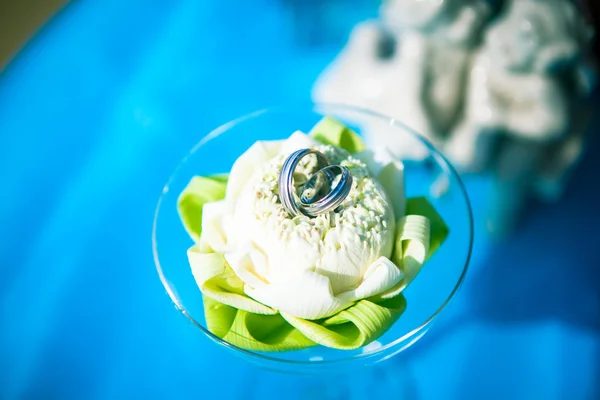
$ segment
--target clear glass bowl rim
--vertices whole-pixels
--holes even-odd
[[[212,131],[198,142],[179,163],[173,171],[164,187],[157,203],[154,215],[152,230],[152,248],[155,265],[161,281],[167,292],[177,309],[205,334],[216,343],[228,349],[241,354],[264,362],[285,365],[296,365],[300,367],[312,367],[333,366],[354,361],[371,359],[397,347],[392,356],[414,344],[418,340],[408,340],[413,338],[418,339],[424,334],[426,329],[451,301],[459,291],[467,275],[473,248],[474,224],[471,205],[465,185],[456,170],[444,155],[427,139],[395,119],[367,109],[331,103],[309,103],[302,106],[278,106],[261,109],[247,114],[225,123]],[[416,328],[393,341],[376,349],[344,358],[329,360],[285,360],[238,347],[216,336],[190,315],[173,290],[163,271],[158,254],[156,235],[157,229],[157,223],[163,199],[168,192],[170,184],[180,169],[192,155],[207,142],[232,128],[240,123],[267,113],[296,111],[301,112],[311,111],[316,112],[321,108],[335,111],[356,113],[388,121],[390,125],[403,130],[425,145],[431,153],[436,155],[437,159],[444,163],[450,175],[455,178],[467,208],[468,228],[469,239],[467,253],[461,273],[450,294],[437,310]],[[406,340],[409,344],[402,345]]]

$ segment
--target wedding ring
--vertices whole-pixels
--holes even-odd
[[[300,161],[306,156],[312,154],[316,154],[319,169],[322,169],[330,164],[326,156],[320,152],[312,149],[300,149],[291,154],[284,163],[279,178],[279,194],[280,200],[286,211],[293,217],[303,213],[300,208],[298,203],[299,203],[294,187],[293,174]]]
[[[292,217],[299,215],[305,215],[311,217],[315,217],[321,214],[337,208],[349,194],[352,183],[352,176],[347,168],[337,165],[332,165],[324,154],[312,149],[301,149],[291,154],[284,163],[279,178],[279,195],[281,203],[288,214]],[[317,172],[310,176],[300,189],[300,196],[296,190],[293,177],[294,172],[301,159],[310,154],[315,154],[317,158]]]
[[[349,194],[352,186],[352,176],[347,168],[337,165],[331,165],[320,170],[311,176],[301,190],[300,207],[304,214],[311,217],[315,217],[320,214],[337,209]]]

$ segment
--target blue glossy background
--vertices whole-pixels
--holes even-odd
[[[46,27],[0,77],[0,175],[4,190],[0,207],[0,399],[31,398],[92,399],[135,398],[355,399],[388,398],[432,399],[497,398],[591,399],[600,397],[600,278],[599,227],[600,184],[597,141],[593,144],[564,200],[555,205],[531,207],[524,223],[511,239],[491,244],[478,224],[474,258],[465,287],[429,335],[408,351],[381,366],[331,380],[325,377],[303,377],[266,372],[245,364],[215,346],[174,309],[154,270],[150,240],[153,211],[163,185],[181,156],[207,132],[226,121],[252,110],[275,104],[308,100],[311,83],[336,53],[353,23],[375,13],[375,3],[365,0],[351,2],[333,1],[318,44],[298,39],[284,0],[139,1],[104,0],[74,3]],[[479,218],[486,200],[487,179],[470,177],[467,184]]]

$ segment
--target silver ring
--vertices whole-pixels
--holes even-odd
[[[311,217],[315,217],[320,214],[337,209],[349,194],[352,186],[352,176],[347,168],[339,165],[331,165],[318,171],[310,177],[308,181],[302,187],[300,199],[300,207],[304,214]],[[339,175],[340,177],[336,184],[336,179]]]
[[[318,166],[319,169],[326,167],[330,164],[326,156],[320,152],[312,149],[300,149],[291,154],[284,163],[279,178],[279,196],[282,204],[288,213],[293,217],[303,214],[298,205],[297,196],[294,189],[293,174],[297,166],[301,159],[310,154],[314,154],[317,156]]]
[[[330,165],[329,161],[325,155],[313,149],[301,149],[291,154],[284,163],[279,178],[279,196],[282,204],[287,213],[292,217],[302,214],[311,217],[315,217],[330,210],[335,210],[344,200],[350,192],[352,183],[352,176],[346,167],[335,165]],[[318,163],[318,171],[309,177],[307,182],[303,185],[300,191],[301,195],[297,195],[294,185],[293,174],[300,160],[310,154],[316,154]],[[336,184],[336,179],[339,175],[340,177]]]

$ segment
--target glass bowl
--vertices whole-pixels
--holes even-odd
[[[182,161],[164,187],[156,209],[153,228],[153,250],[157,270],[167,292],[178,309],[202,332],[216,343],[246,360],[269,369],[293,373],[307,373],[329,371],[341,371],[359,366],[371,365],[389,358],[405,350],[420,339],[458,291],[465,277],[472,249],[473,225],[471,207],[463,184],[452,166],[428,141],[393,119],[369,111],[338,105],[312,104],[304,107],[269,109],[255,112],[222,125],[203,138]],[[392,327],[376,341],[359,350],[336,350],[320,346],[302,350],[277,353],[258,352],[241,349],[215,336],[206,328],[202,296],[189,267],[186,251],[193,243],[181,223],[177,210],[177,198],[193,176],[228,173],[236,159],[257,140],[272,140],[285,139],[297,130],[307,132],[324,116],[330,116],[343,122],[360,134],[365,129],[367,146],[371,139],[367,132],[378,131],[378,144],[382,134],[388,135],[396,148],[400,142],[409,148],[426,154],[424,161],[405,161],[405,188],[407,197],[426,196],[450,228],[450,234],[444,243],[425,264],[417,277],[403,293],[407,303],[406,310]]]

